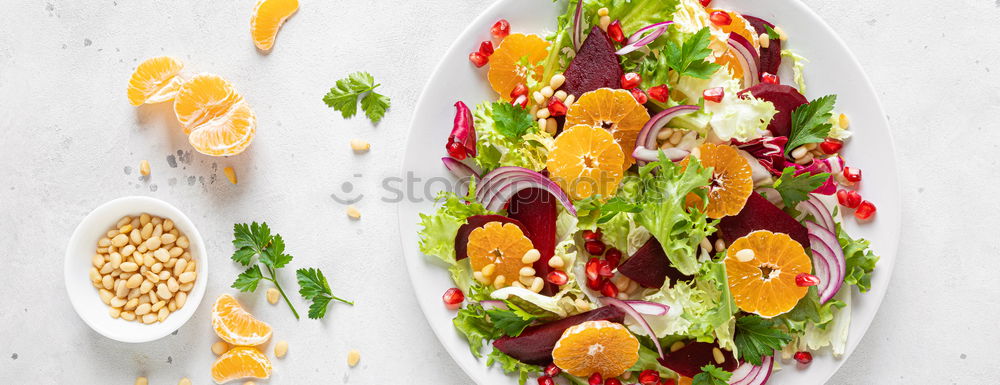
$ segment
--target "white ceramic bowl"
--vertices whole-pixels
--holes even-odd
[[[86,216],[76,228],[67,246],[65,265],[65,284],[69,298],[75,310],[87,325],[104,336],[122,342],[136,343],[152,341],[163,337],[180,328],[193,314],[203,299],[208,277],[208,257],[203,239],[191,220],[175,207],[161,200],[143,196],[130,196],[116,199],[99,206]],[[198,276],[184,306],[167,317],[165,321],[146,325],[138,322],[112,318],[109,314],[109,306],[103,303],[89,278],[89,271],[92,266],[92,258],[95,253],[97,241],[125,215],[134,216],[142,213],[171,219],[178,230],[189,238],[192,258],[197,261]]]

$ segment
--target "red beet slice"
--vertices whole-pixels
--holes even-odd
[[[519,191],[509,202],[508,213],[509,217],[524,224],[527,234],[535,249],[539,250],[541,257],[533,266],[538,277],[544,277],[553,269],[547,264],[554,254],[556,232],[557,206],[557,199],[546,191],[538,188],[530,188]],[[547,282],[540,294],[547,295],[552,295],[558,292],[558,287]]]
[[[611,88],[616,89],[621,87],[621,79],[623,72],[619,63],[614,44],[605,31],[595,26],[584,41],[574,58],[564,73],[566,80],[561,89],[569,94],[574,95],[578,98],[584,93],[601,88]]]
[[[552,362],[552,351],[565,330],[571,327],[587,321],[596,321],[601,320],[619,323],[623,322],[625,313],[612,306],[606,306],[550,323],[528,327],[517,337],[504,336],[494,341],[493,346],[502,352],[524,363],[535,365],[546,365]]]
[[[759,194],[751,193],[746,204],[739,214],[722,218],[718,226],[727,244],[731,244],[736,240],[756,230],[766,230],[776,233],[786,233],[794,240],[798,242],[805,248],[809,247],[808,231],[803,225]]]
[[[651,288],[661,288],[669,277],[671,285],[680,280],[687,280],[693,278],[683,274],[672,266],[660,243],[656,239],[651,237],[641,248],[617,268],[620,273],[644,287]]]
[[[791,114],[796,108],[809,102],[798,90],[791,86],[777,84],[761,83],[742,91],[738,94],[741,96],[749,92],[755,97],[773,103],[777,111],[767,129],[775,136],[789,136],[791,128]]]
[[[467,257],[467,247],[469,234],[475,229],[481,227],[490,222],[512,223],[518,226],[527,236],[528,232],[525,227],[520,221],[500,215],[478,215],[467,218],[467,223],[460,226],[457,232],[455,240],[456,261],[459,261]]]
[[[760,48],[759,72],[762,76],[765,72],[773,74],[777,74],[782,58],[780,53],[781,51],[781,39],[777,36],[770,36],[768,48]],[[774,28],[773,24],[765,20],[744,14],[743,16],[751,25],[755,29],[756,33],[761,34],[766,32],[765,25]]]
[[[659,360],[662,365],[686,377],[693,377],[702,372],[701,367],[711,364],[730,372],[738,368],[739,362],[731,352],[720,348],[726,360],[720,364],[716,362],[714,358],[713,349],[720,347],[715,343],[697,342],[689,342],[681,349],[666,355],[666,357]]]

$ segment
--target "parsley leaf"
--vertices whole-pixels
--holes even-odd
[[[708,47],[711,41],[709,28],[705,27],[693,35],[679,46],[672,41],[668,41],[663,50],[662,54],[665,58],[667,65],[674,70],[681,76],[687,76],[696,78],[707,79],[721,66],[705,60],[713,51]]]
[[[515,337],[521,334],[526,327],[534,321],[537,317],[522,312],[517,312],[510,310],[493,309],[486,311],[495,327],[505,335]]]
[[[828,136],[832,126],[830,122],[833,109],[837,99],[836,95],[827,95],[814,100],[809,103],[797,107],[792,113],[792,125],[788,142],[785,149],[786,156],[790,156],[791,152],[798,147],[805,144],[821,142]]]
[[[279,268],[283,267],[289,263],[293,257],[284,253],[285,245],[281,236],[277,234],[272,238],[270,246],[266,248],[260,256],[260,261],[266,266],[274,268]]]
[[[782,172],[781,176],[773,183],[773,187],[778,191],[784,203],[785,207],[792,208],[798,203],[808,199],[808,194],[825,183],[830,177],[829,173],[810,174],[806,172],[795,176],[795,167],[786,167]]]
[[[242,292],[254,292],[259,282],[263,277],[262,273],[259,266],[255,264],[239,275],[233,284],[232,287],[241,291]]]
[[[526,134],[529,128],[536,122],[523,108],[502,101],[494,103],[492,107],[494,124],[496,131],[509,138],[514,139],[519,139]]]
[[[692,379],[692,385],[728,385],[728,381],[733,374],[722,369],[710,364],[705,366],[701,367],[702,372],[696,375]]]
[[[297,280],[300,286],[299,294],[304,298],[313,302],[309,309],[308,317],[314,319],[321,318],[325,316],[330,300],[336,300],[353,306],[353,302],[342,299],[334,296],[326,278],[320,270],[313,268],[303,268],[296,271]]]
[[[761,365],[763,356],[772,356],[775,350],[779,350],[793,339],[778,327],[779,323],[771,319],[766,319],[753,315],[739,318],[736,322],[736,329],[734,339],[739,354],[742,359],[754,365]]]
[[[372,75],[366,72],[356,72],[351,74],[346,78],[338,80],[333,88],[323,97],[323,101],[329,106],[342,113],[343,118],[353,117],[357,111],[357,104],[359,99],[367,117],[374,123],[379,122],[390,105],[390,98],[373,91],[381,84],[376,84]]]
[[[780,34],[776,31],[769,25],[765,23],[764,25],[765,31],[768,34],[769,40],[779,40],[780,38]]]

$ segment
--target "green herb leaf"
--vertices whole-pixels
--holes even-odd
[[[343,118],[353,117],[357,111],[357,104],[359,98],[367,116],[373,123],[377,123],[382,117],[390,105],[390,99],[373,91],[381,84],[376,84],[372,75],[366,72],[356,72],[351,74],[346,78],[338,80],[333,88],[324,96],[323,101],[329,106],[342,113]]]
[[[519,314],[513,310],[491,309],[487,313],[495,327],[505,335],[512,336],[519,336],[523,330],[537,318],[529,314]]]
[[[274,269],[283,267],[294,258],[290,255],[284,254],[285,245],[281,236],[277,234],[272,239],[271,243],[263,252],[260,256],[260,262],[266,266]]]
[[[255,291],[261,278],[272,282],[276,288],[281,294],[297,319],[299,318],[297,311],[288,299],[276,277],[276,269],[281,268],[291,261],[292,256],[284,254],[285,245],[280,235],[276,234],[272,236],[268,224],[254,222],[250,224],[234,224],[234,237],[233,244],[236,249],[231,258],[242,265],[251,267],[238,276],[232,287],[245,292],[251,292]],[[258,259],[259,264],[254,261],[255,255]],[[264,268],[259,267],[262,263]]]
[[[663,54],[665,58],[667,65],[681,76],[687,76],[696,78],[707,79],[719,69],[720,65],[704,60],[713,52],[709,47],[711,37],[709,28],[705,27],[690,37],[680,47],[672,41],[668,41],[663,50]]]
[[[235,224],[233,245],[237,249],[231,258],[235,261],[245,266],[250,265],[254,256],[262,253],[264,248],[271,242],[270,230],[266,223],[258,224],[256,221],[251,224]]]
[[[779,323],[771,319],[764,319],[755,315],[738,318],[736,322],[736,330],[734,340],[739,354],[742,359],[755,365],[761,365],[763,357],[773,355],[775,350],[780,350],[793,339],[778,327]]]
[[[769,25],[765,23],[764,25],[765,29],[765,32],[768,34],[769,40],[779,40],[780,38],[780,34],[776,31]]]
[[[814,100],[809,103],[800,106],[792,112],[792,126],[785,152],[786,156],[790,156],[792,151],[803,144],[822,142],[828,136],[831,129],[830,119],[832,115],[832,111],[837,99],[836,95],[827,95]]]
[[[781,176],[774,182],[773,186],[779,193],[784,203],[785,207],[794,208],[798,203],[808,199],[808,194],[825,183],[830,177],[829,173],[811,174],[807,172],[795,176],[795,167],[786,167],[782,172]]]
[[[536,123],[524,108],[500,101],[493,104],[492,111],[492,116],[496,130],[506,137],[513,139],[519,139]]]
[[[330,301],[335,300],[352,305],[354,303],[334,296],[326,278],[320,270],[313,268],[303,268],[296,271],[297,280],[300,287],[299,293],[304,299],[312,301],[308,315],[309,318],[316,319],[324,317]]]
[[[241,291],[242,292],[252,292],[256,290],[259,282],[263,277],[262,273],[259,266],[255,264],[239,275],[231,287]]]
[[[733,374],[722,369],[710,364],[701,368],[702,372],[696,375],[692,379],[692,385],[728,385],[728,381]]]

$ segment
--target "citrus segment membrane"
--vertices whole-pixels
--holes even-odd
[[[509,101],[511,92],[517,84],[526,83],[529,75],[536,81],[541,80],[543,67],[539,65],[547,56],[550,43],[536,35],[512,34],[503,39],[489,59],[490,66],[487,75],[488,80],[493,90],[497,92],[503,100]]]
[[[239,346],[233,348],[220,356],[212,365],[211,370],[213,380],[218,384],[237,379],[244,378],[248,378],[269,379],[272,369],[272,365],[268,358],[262,353],[253,347],[247,347]]]
[[[127,91],[129,102],[135,106],[146,104],[158,103],[172,100],[183,82],[179,74],[184,65],[176,59],[168,56],[161,56],[149,59],[141,63],[131,75]]]
[[[243,308],[233,296],[226,294],[218,298],[212,308],[212,327],[219,337],[230,344],[240,346],[256,346],[264,343],[271,337],[272,329],[269,324],[258,320]]]
[[[629,91],[619,89],[601,88],[583,94],[577,101],[572,104],[567,113],[565,126],[584,125],[602,128],[611,133],[625,156],[621,164],[622,171],[629,168],[635,161],[632,156],[638,135],[642,128],[650,117],[645,107],[641,105]]]
[[[244,151],[255,137],[256,125],[256,117],[245,100],[228,81],[216,75],[210,74],[198,74],[183,84],[177,94],[174,106],[175,114],[185,133],[189,135],[189,141],[196,150],[207,155],[218,156],[234,155]]]
[[[797,286],[795,278],[800,273],[811,273],[812,269],[811,261],[802,246],[786,234],[759,230],[738,239],[727,248],[725,262],[728,275],[728,284],[736,304],[742,310],[768,318],[788,312],[807,294],[808,287]]]
[[[566,329],[552,351],[553,362],[560,368],[572,375],[585,378],[595,373],[600,373],[603,378],[612,378],[621,375],[638,361],[639,340],[621,324],[607,321],[587,321]]]
[[[555,140],[546,164],[550,177],[554,181],[574,200],[586,199],[596,194],[606,198],[613,195],[623,177],[622,164],[626,156],[616,142],[611,133],[599,127],[579,124],[564,130]]]
[[[493,284],[497,289],[508,286],[519,279],[521,268],[532,266],[531,264],[522,262],[523,255],[533,248],[531,241],[525,235],[519,226],[513,223],[490,222],[481,227],[473,230],[468,237],[467,251],[474,274],[479,282]],[[478,278],[481,273],[482,279]]]
[[[258,0],[251,18],[251,36],[257,48],[265,51],[269,50],[273,47],[278,31],[287,18],[296,12],[299,5],[297,0]]]

